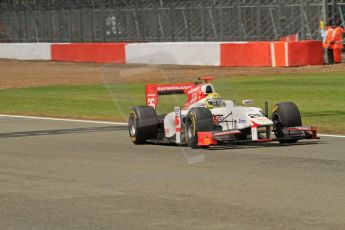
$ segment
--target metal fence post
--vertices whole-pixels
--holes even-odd
[[[72,41],[73,39],[72,25],[72,21],[71,12],[72,9],[70,9],[66,12],[68,12],[68,20],[67,24],[68,22],[69,36],[69,40]]]
[[[80,35],[80,42],[84,42],[83,31],[82,15],[82,11],[80,8],[79,11],[79,21]]]
[[[205,15],[205,9],[204,0],[202,0],[202,10],[201,8],[202,16],[202,20],[201,18],[202,22],[202,36],[204,41],[208,40],[206,38],[206,30]]]
[[[257,6],[256,15],[256,29],[257,33],[261,38],[262,34],[261,18],[261,6],[260,2],[257,2],[256,8]]]
[[[118,19],[120,15],[120,8],[117,8],[116,10],[115,17],[116,21],[115,22],[115,30],[116,36],[116,40],[118,43],[120,39],[119,36],[119,32],[118,25],[119,27]]]
[[[171,40],[174,41],[175,41],[175,34],[174,36],[175,30],[175,25],[174,20],[175,22],[174,17],[174,6],[171,6],[170,11],[170,16],[171,32]]]
[[[29,32],[28,23],[28,19],[26,11],[23,11],[23,15],[24,19],[25,23],[24,21],[25,27],[25,35],[26,41],[29,41]]]
[[[327,24],[328,22],[328,16],[329,18],[328,13],[328,0],[322,0],[322,14],[324,23]]]
[[[145,42],[146,40],[146,29],[145,20],[145,16],[144,3],[143,5],[141,1],[139,1],[140,6],[140,10],[141,14],[139,14],[140,24],[141,24],[140,28],[141,26],[142,37],[142,41]]]
[[[335,23],[336,7],[335,8],[336,3],[335,0],[332,0],[331,3],[332,19],[331,18],[332,22],[333,26]]]
[[[94,0],[91,0],[92,7],[93,8],[89,9],[89,13],[91,14],[91,29],[90,27],[91,35],[91,41],[94,42],[95,40],[95,36],[94,21],[94,9],[95,5]]]
[[[305,39],[306,38],[305,31],[305,20],[303,14],[304,16],[305,10],[305,3],[306,2],[302,1],[300,7],[301,23],[301,39]]]
[[[186,19],[187,17],[187,40],[190,41],[191,41],[191,33],[190,29],[191,25],[190,26],[191,20],[191,8],[189,0],[187,3],[187,7],[186,9],[187,13],[185,14],[187,14]]]
[[[103,42],[106,42],[106,34],[105,27],[106,19],[106,15],[105,11],[106,13],[105,9],[102,14],[101,21],[102,19],[102,32]]]

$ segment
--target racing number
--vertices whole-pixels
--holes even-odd
[[[152,107],[155,108],[156,107],[155,98],[153,97],[149,98],[147,100],[147,105]]]

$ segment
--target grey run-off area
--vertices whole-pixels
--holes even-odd
[[[324,137],[317,143],[305,141],[297,144],[284,146],[273,143],[257,145],[230,146],[223,148],[212,148],[208,150],[194,150],[184,147],[150,145],[136,146],[129,142],[127,127],[118,125],[19,118],[1,116],[0,124],[0,229],[74,229],[219,229],[345,229],[345,138]],[[204,156],[205,160],[190,164],[192,159],[203,159],[197,156]]]

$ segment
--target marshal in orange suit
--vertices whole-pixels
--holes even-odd
[[[343,43],[343,36],[344,30],[340,24],[339,23],[335,29],[334,29],[332,38],[331,43],[333,45],[333,49],[334,63],[341,63],[342,61],[342,50],[344,46]]]

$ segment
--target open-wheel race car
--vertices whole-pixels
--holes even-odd
[[[250,142],[265,142],[278,141],[281,143],[294,143],[302,139],[318,139],[316,129],[311,127],[302,127],[301,115],[296,105],[292,102],[285,102],[277,103],[274,107],[272,115],[269,118],[267,102],[264,110],[257,107],[249,107],[250,100],[241,101],[245,106],[237,106],[233,100],[223,100],[219,94],[215,91],[214,87],[210,82],[215,77],[200,77],[201,82],[191,83],[165,84],[146,84],[146,105],[133,107],[130,113],[128,122],[129,134],[131,141],[135,144],[143,144],[147,143],[188,145],[192,148],[196,148],[207,147],[213,145],[234,144]],[[182,108],[178,106],[172,112],[165,114],[157,115],[156,110],[159,95],[168,95],[170,94],[183,94],[187,95],[188,100]]]

